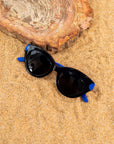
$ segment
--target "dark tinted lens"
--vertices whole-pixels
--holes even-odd
[[[44,75],[50,71],[51,69],[52,71],[52,64],[49,58],[41,52],[37,50],[32,50],[34,51],[30,51],[27,57],[27,67],[30,72],[31,73],[37,76],[40,75],[38,76]]]
[[[80,73],[77,72],[69,69],[65,70],[59,74],[58,79],[58,86],[60,91],[65,95],[69,97],[74,97],[79,96],[79,94],[83,93],[86,88],[87,87],[85,82],[83,78],[81,77]]]

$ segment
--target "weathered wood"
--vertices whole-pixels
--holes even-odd
[[[93,13],[87,1],[88,0],[24,0],[20,1],[14,0],[0,0],[0,30],[5,32],[6,33],[18,38],[23,41],[27,43],[32,42],[43,47],[45,49],[56,52],[65,48],[69,47],[72,43],[82,31],[86,29],[90,26]]]

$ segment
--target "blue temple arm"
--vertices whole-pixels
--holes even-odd
[[[23,57],[19,57],[16,59],[20,62],[24,62],[25,60],[25,58]]]
[[[25,49],[26,52],[29,48],[29,44],[28,44]]]
[[[91,83],[89,86],[89,90],[92,91],[94,89],[95,85],[95,83]]]
[[[64,66],[58,63],[56,63],[58,66],[63,67],[64,67]]]
[[[82,100],[87,103],[88,101],[86,94],[82,95]]]

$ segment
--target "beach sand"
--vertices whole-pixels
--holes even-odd
[[[114,32],[113,25],[114,25],[112,12],[113,8],[112,0],[105,0],[101,1],[97,0],[89,0],[90,4],[94,11],[94,17],[91,28],[83,32],[76,42],[73,46],[58,53],[52,55],[56,61],[60,63],[65,66],[69,66],[77,69],[81,71],[87,75],[95,82],[96,86],[92,92],[86,93],[89,101],[88,103],[84,103],[80,97],[78,98],[71,99],[64,96],[57,90],[56,83],[56,72],[53,72],[47,76],[43,78],[37,78],[33,77],[27,72],[25,68],[24,63],[20,63],[15,59],[20,56],[24,56],[24,49],[26,45],[15,39],[0,32],[0,144],[114,144],[113,117],[114,116],[113,109],[114,95],[113,91],[114,79],[114,53],[113,49],[114,45],[113,36]]]

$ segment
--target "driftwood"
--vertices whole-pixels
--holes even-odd
[[[87,1],[88,0],[19,0],[21,1],[15,0],[0,0],[0,30],[19,39],[24,42],[28,43],[33,42],[33,43],[38,45],[47,50],[54,51],[52,52],[57,52],[61,50],[70,46],[77,38],[81,32],[89,27],[91,23],[93,13]]]

